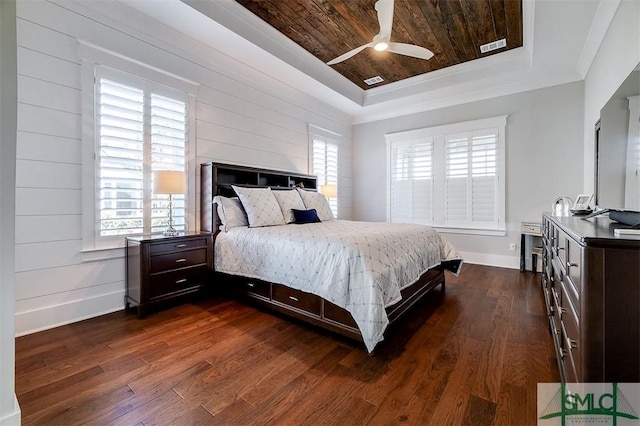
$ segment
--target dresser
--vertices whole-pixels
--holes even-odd
[[[640,239],[636,237],[615,237],[614,228],[627,226],[610,221],[607,217],[597,217],[584,220],[576,216],[560,217],[544,214],[542,220],[543,250],[543,263],[542,286],[546,304],[549,324],[555,347],[562,382],[640,382]]]
[[[160,234],[156,235],[126,237],[126,283],[125,308],[127,309],[132,305],[137,307],[138,315],[143,318],[153,306],[190,294],[197,292],[205,285],[213,270],[213,257],[212,234],[208,233],[190,233],[174,237],[166,237]]]

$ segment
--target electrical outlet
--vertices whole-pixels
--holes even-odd
[[[510,243],[509,246],[509,250],[512,251],[516,251],[517,249],[517,244],[515,243]]]

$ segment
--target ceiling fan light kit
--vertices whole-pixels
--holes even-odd
[[[329,66],[343,61],[350,58],[368,47],[372,47],[377,51],[388,51],[394,53],[426,60],[431,58],[434,54],[429,50],[420,46],[402,43],[395,43],[390,41],[393,20],[394,6],[394,0],[378,0],[375,4],[375,9],[377,12],[380,31],[371,42],[356,48],[327,62]]]
[[[387,50],[389,46],[388,43],[384,42],[377,42],[374,47],[375,50],[379,51],[383,51]]]

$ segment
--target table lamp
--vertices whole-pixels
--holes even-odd
[[[321,185],[320,188],[319,192],[323,194],[328,199],[337,197],[337,185],[333,184],[327,184],[325,185]]]
[[[168,228],[164,233],[165,236],[176,236],[180,233],[173,227],[173,215],[172,194],[184,194],[186,191],[186,173],[182,171],[161,170],[153,172],[153,192],[156,194],[168,194],[169,198],[168,211]]]

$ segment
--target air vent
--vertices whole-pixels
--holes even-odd
[[[499,40],[482,45],[480,48],[481,53],[485,53],[498,49],[505,47],[506,47],[506,38],[505,40],[504,38]]]
[[[373,85],[384,81],[382,77],[378,76],[376,76],[364,80],[364,82],[368,85]]]

